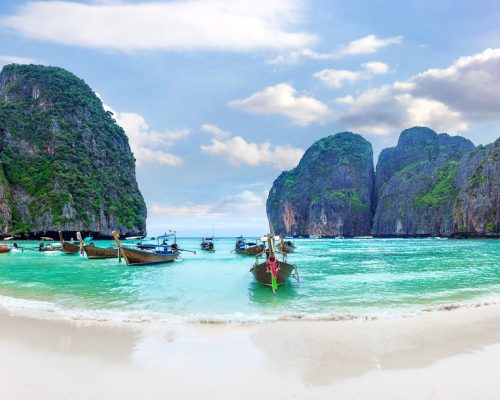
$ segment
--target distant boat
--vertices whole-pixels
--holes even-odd
[[[293,274],[297,279],[296,271],[296,267],[286,262],[285,259],[286,255],[284,254],[283,261],[279,261],[276,257],[275,244],[275,240],[280,239],[271,234],[261,239],[263,240],[267,240],[268,249],[266,252],[266,260],[262,263],[258,263],[258,256],[254,266],[250,270],[258,282],[266,286],[270,286],[275,294],[279,286],[285,284],[287,279]]]
[[[124,238],[124,240],[141,240],[145,238],[145,236],[132,236]]]
[[[108,248],[103,248],[95,246],[94,243],[85,244],[80,232],[77,232],[77,237],[80,243],[80,247],[86,255],[88,259],[101,259],[118,258],[118,249],[111,246]]]
[[[290,253],[294,253],[296,249],[295,243],[291,240],[286,240],[282,238],[280,238],[279,250],[283,253],[290,254]]]
[[[84,246],[83,249],[88,259],[103,259],[118,258],[118,249],[112,247],[106,248],[96,247],[93,242],[89,244]]]
[[[201,250],[212,252],[215,251],[214,242],[214,237],[202,237],[201,240],[200,246]]]
[[[38,251],[41,252],[47,252],[60,251],[62,250],[62,246],[54,244],[47,244],[46,246],[43,242],[39,244]]]
[[[0,253],[7,253],[11,251],[11,247],[8,246],[10,245],[4,244],[0,244]]]
[[[73,243],[69,243],[64,240],[63,236],[62,231],[59,231],[59,235],[61,244],[61,250],[66,254],[76,254],[80,252],[80,246]]]
[[[54,241],[54,239],[50,237],[40,237],[40,240],[43,241]]]
[[[320,239],[321,237],[321,235],[310,235],[309,238],[312,239]]]
[[[355,236],[354,239],[373,239],[373,236],[369,235],[365,235],[367,236]]]
[[[7,237],[2,240],[7,241],[9,241],[15,238],[12,236],[9,237]]]
[[[259,244],[252,242],[247,242],[245,238],[241,236],[237,238],[236,239],[235,248],[234,250],[236,254],[251,255],[257,255],[263,253],[265,249],[265,245],[263,244]]]
[[[137,248],[126,247],[121,244],[118,233],[113,230],[112,235],[118,247],[120,257],[123,257],[129,266],[136,266],[160,264],[172,262],[179,257],[180,253],[176,241],[171,245],[166,243],[168,237],[173,236],[176,234],[160,236],[156,239],[164,239],[163,244],[140,244],[135,247]]]

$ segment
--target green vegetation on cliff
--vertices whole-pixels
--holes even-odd
[[[425,193],[416,197],[413,205],[417,208],[439,208],[446,204],[450,198],[454,199],[458,193],[458,189],[455,183],[458,167],[458,162],[454,160],[450,160],[447,164],[436,172],[437,180],[435,184]]]
[[[84,81],[64,69],[34,65],[14,65],[5,66],[0,74],[0,155],[1,167],[12,194],[10,198],[11,218],[8,231],[17,233],[54,231],[59,229],[72,230],[86,230],[108,235],[111,229],[134,232],[145,231],[145,204],[135,179],[135,161],[129,147],[126,135],[113,119],[111,114],[104,110],[101,101]]]
[[[274,183],[268,197],[267,208],[272,224],[279,233],[298,235],[318,234],[329,236],[341,235],[350,236],[371,233],[377,236],[487,236],[500,237],[500,138],[491,145],[474,147],[473,143],[463,137],[437,133],[426,127],[414,127],[401,132],[397,146],[383,150],[380,154],[375,175],[376,187],[372,192],[374,172],[370,173],[371,149],[368,143],[358,135],[350,133],[341,133],[327,137],[316,142],[307,150],[298,166],[291,171],[282,173]]]
[[[370,143],[359,135],[348,132],[343,132],[320,139],[308,149],[297,167],[290,171],[282,173],[274,183],[267,201],[267,210],[276,233],[299,235],[318,234],[324,236],[352,236],[369,234],[371,226],[371,215],[374,172],[373,168],[372,149]]]

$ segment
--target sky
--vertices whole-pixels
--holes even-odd
[[[459,134],[473,141],[476,145],[489,143],[500,137],[500,5],[494,0],[463,1],[459,0],[415,1],[307,0],[33,1],[0,1],[0,66],[11,63],[33,63],[63,67],[86,81],[125,130],[137,161],[137,180],[148,207],[147,233],[154,234],[172,229],[185,236],[260,235],[268,231],[265,206],[268,191],[279,174],[296,166],[304,151],[317,140],[345,129],[362,135],[373,144],[375,158],[382,149],[396,144],[401,130],[418,125],[454,135]]]

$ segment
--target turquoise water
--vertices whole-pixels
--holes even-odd
[[[199,321],[256,321],[298,317],[327,318],[388,314],[399,315],[452,304],[472,304],[479,301],[500,299],[500,241],[491,240],[389,239],[357,240],[296,240],[297,252],[289,256],[289,262],[298,266],[300,281],[290,280],[288,285],[279,289],[277,296],[273,296],[271,290],[258,284],[249,271],[255,258],[231,253],[235,239],[216,239],[216,253],[183,253],[182,259],[171,264],[147,267],[129,267],[114,260],[89,260],[79,255],[66,255],[61,253],[15,252],[0,255],[0,306],[47,311],[80,318],[136,320]],[[197,249],[200,239],[178,239],[180,246],[187,249]],[[38,244],[22,242],[21,246],[35,246]],[[97,245],[105,247],[110,242],[96,242]]]

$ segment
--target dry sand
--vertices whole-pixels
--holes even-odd
[[[319,322],[296,321],[251,325],[185,325],[121,324],[27,318],[0,313],[0,399],[7,399],[329,399],[496,399],[500,399],[500,306],[483,307],[431,313],[418,317],[391,320]]]

